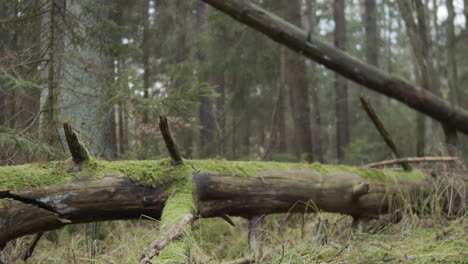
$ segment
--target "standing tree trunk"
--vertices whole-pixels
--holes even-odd
[[[278,130],[275,129],[276,126],[272,128],[271,132],[273,133],[277,132],[278,142],[278,153],[286,153],[287,149],[286,124],[286,105],[285,103],[287,86],[286,83],[286,47],[280,47],[280,58],[279,66],[280,64],[279,70],[278,93],[276,115],[276,119]],[[271,136],[276,138],[276,135],[271,135]]]
[[[5,125],[5,120],[6,122],[5,115],[5,94],[3,90],[5,88],[1,87],[4,85],[0,82],[0,127]],[[0,51],[1,53],[1,49]]]
[[[113,70],[108,67],[113,64],[110,50],[100,44],[105,42],[97,40],[79,44],[75,43],[73,38],[69,38],[69,34],[63,33],[60,41],[56,40],[55,45],[60,42],[62,47],[55,49],[53,56],[57,68],[51,71],[52,78],[50,80],[56,100],[55,117],[58,123],[70,122],[86,145],[93,156],[109,159],[115,156],[113,131],[114,129],[112,121],[113,108],[109,102],[111,98],[109,89],[112,81]],[[103,6],[107,3],[98,0],[72,1],[65,3],[65,0],[53,1],[58,12],[72,14],[72,16],[55,14],[56,23],[64,23],[59,19],[79,19],[82,27],[69,29],[74,30],[74,34],[81,35],[85,34],[83,27],[97,24],[103,22],[102,18],[109,18],[108,13]],[[96,5],[97,14],[91,14],[85,11],[91,5]],[[60,137],[62,142],[66,141],[64,136],[61,132]]]
[[[448,12],[448,16],[446,24],[447,26],[447,42],[446,46],[447,50],[448,81],[450,92],[450,100],[453,106],[459,106],[460,102],[459,99],[460,95],[458,87],[457,61],[456,58],[457,49],[456,45],[455,28],[454,19],[455,21],[455,13],[453,4],[453,0],[446,0],[446,5]],[[456,131],[445,126],[446,141],[448,152],[452,157],[458,154],[457,147],[459,144]]]
[[[397,2],[399,7],[400,13],[405,23],[406,29],[418,66],[421,83],[422,87],[436,94],[440,94],[438,80],[435,75],[434,67],[432,59],[432,54],[429,31],[428,32],[426,17],[426,11],[424,5],[421,0],[414,0],[417,20],[415,21],[413,17],[412,8],[407,0],[398,0]],[[426,135],[426,126],[425,117],[418,114],[416,118],[417,156],[424,156],[425,147],[426,143],[425,139]]]
[[[214,114],[214,109],[213,102],[211,98],[207,96],[202,96],[200,103],[199,110],[199,118],[201,127],[200,134],[200,158],[207,158],[215,153],[215,146],[214,142],[215,138],[216,120]],[[205,33],[208,27],[208,17],[207,8],[206,4],[202,2],[197,2],[197,23],[198,33],[200,37]],[[209,79],[209,83],[216,83],[216,78],[212,75],[202,74]],[[205,54],[199,54],[198,58],[202,64],[203,63]]]
[[[217,153],[221,156],[225,157],[226,145],[225,141],[226,139],[226,117],[225,110],[226,90],[225,85],[226,87],[226,77],[224,73],[218,73],[218,79],[217,84],[218,82],[217,93],[220,95],[216,99],[216,121],[218,134],[217,132],[218,139],[217,140],[218,149]]]
[[[55,1],[49,1],[50,8],[48,22],[48,57],[47,89],[47,99],[46,103],[47,113],[45,124],[45,133],[44,137],[47,143],[51,145],[56,145],[56,139],[57,135],[56,130],[56,113],[53,113],[57,107],[57,96],[56,85],[57,83],[55,79],[56,78],[55,73],[57,70],[57,63],[56,54],[58,50],[57,44],[56,31],[56,16],[57,10]]]
[[[311,72],[312,77],[309,83],[312,101],[313,111],[313,117],[315,122],[312,126],[312,137],[314,153],[315,160],[319,162],[323,162],[324,160],[322,148],[321,123],[320,100],[319,93],[319,89],[320,85],[317,76],[317,64],[311,60],[309,67]],[[306,0],[306,6],[307,18],[309,29],[309,34],[315,34],[316,30],[316,18],[314,10],[316,4],[316,0]]]
[[[6,110],[5,103],[6,97],[5,88],[3,83],[1,79],[0,80],[0,127],[5,125],[6,119]],[[6,49],[5,46],[6,45],[5,41],[7,38],[7,33],[5,29],[1,28],[0,29],[0,58],[4,53]],[[7,9],[5,4],[5,0],[0,0],[0,17],[6,17],[7,15]]]
[[[376,0],[365,0],[365,4],[364,21],[365,25],[366,45],[366,61],[370,64],[374,66],[378,67],[378,60],[379,42],[377,26],[377,17]]]
[[[450,99],[451,103],[455,106],[459,106],[459,96],[460,96],[457,84],[458,84],[457,66],[456,55],[457,51],[455,33],[455,27],[454,23],[455,17],[455,13],[453,4],[453,0],[446,0],[446,5],[448,12],[448,16],[446,24],[447,26],[447,43],[446,45],[447,49],[448,79],[450,91]]]
[[[464,0],[464,8],[465,24],[465,30],[468,30],[468,0]]]
[[[121,99],[115,106],[114,110],[114,114],[117,120],[116,141],[118,147],[116,153],[123,154],[128,148],[128,131],[127,122],[126,103],[124,99]],[[118,63],[112,65],[115,73],[114,77],[121,78],[127,78],[123,76],[124,68],[124,60],[125,60],[122,56],[122,48],[120,44],[122,40],[122,31],[116,31],[113,36],[113,40],[115,47],[113,51],[112,50],[113,58],[112,63],[116,62]],[[125,22],[123,19],[123,11],[125,7],[125,0],[119,0],[119,3],[113,11],[112,11],[110,19],[117,25],[121,27],[125,27]],[[128,84],[128,80],[125,82],[123,80],[119,80],[123,85],[122,89],[128,90],[126,83]]]
[[[309,95],[305,61],[299,54],[287,51],[287,74],[286,79],[289,87],[291,108],[293,116],[295,131],[297,153],[300,160],[305,160],[308,162],[313,162],[313,153],[312,136],[310,118]],[[302,0],[291,0],[286,7],[286,19],[293,24],[301,28],[301,6]]]
[[[142,7],[143,18],[143,41],[142,43],[143,57],[142,57],[144,73],[143,74],[143,83],[144,93],[143,98],[147,100],[149,99],[150,77],[150,65],[149,60],[151,55],[150,52],[150,44],[151,46],[150,37],[150,31],[149,10],[150,0],[144,0]],[[149,121],[149,112],[146,106],[143,113],[143,119],[142,121],[143,125],[148,125]],[[143,135],[143,141],[145,146],[145,140],[147,137]]]
[[[348,105],[347,82],[345,78],[339,74],[335,74],[335,83],[336,105],[336,119],[337,157],[340,162],[344,159],[344,151],[349,142],[349,132],[348,109]],[[334,0],[334,18],[335,24],[334,39],[336,47],[342,50],[346,50],[346,32],[345,9],[345,4],[344,0]]]
[[[379,64],[378,62],[379,60],[379,40],[377,20],[377,15],[376,0],[365,0],[365,5],[363,17],[364,24],[365,30],[365,44],[366,62],[378,68]],[[380,95],[372,92],[372,96],[377,107],[381,105]]]

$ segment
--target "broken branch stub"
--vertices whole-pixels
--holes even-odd
[[[167,119],[165,116],[159,116],[160,121],[159,126],[166,146],[168,150],[170,156],[172,160],[175,165],[183,163],[182,158],[179,152],[176,144],[169,127]]]
[[[82,163],[88,160],[89,160],[89,154],[85,147],[84,146],[78,139],[71,126],[69,123],[64,123],[63,126],[68,146],[74,162],[78,164]]]

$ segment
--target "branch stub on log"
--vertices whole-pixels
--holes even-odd
[[[353,199],[357,199],[362,196],[369,193],[370,189],[369,184],[364,182],[363,182],[358,185],[353,187],[352,195]]]
[[[167,148],[170,156],[172,160],[175,165],[181,164],[183,163],[182,158],[179,152],[176,144],[169,127],[167,119],[165,116],[159,116],[160,121],[159,126],[160,129]]]
[[[90,159],[88,151],[86,149],[83,144],[79,141],[70,124],[68,123],[64,123],[63,126],[68,146],[74,162],[78,164],[82,163]]]

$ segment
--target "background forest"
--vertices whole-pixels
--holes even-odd
[[[468,156],[468,137],[460,133],[457,141],[446,139],[441,125],[404,105],[350,81],[288,49],[230,18],[201,1],[189,0],[142,0],[136,1],[74,0],[0,0],[0,165],[15,165],[69,157],[61,126],[63,122],[70,122],[93,156],[105,159],[156,159],[168,157],[158,126],[158,115],[167,115],[183,157],[193,159],[216,158],[232,160],[270,160],[288,162],[317,162],[359,165],[394,158],[367,116],[359,101],[360,96],[369,96],[377,113],[405,156],[425,156],[456,155],[466,160]],[[250,0],[307,31],[312,35],[343,50],[385,71],[414,83],[449,101],[454,106],[468,110],[468,0]],[[101,233],[109,233],[112,227],[106,226]]]
[[[379,115],[404,154],[408,156],[436,155],[445,150],[441,126],[419,115],[402,104],[365,89],[296,54],[238,23],[199,1],[124,1],[108,3],[104,1],[19,1],[1,0],[0,5],[0,87],[1,163],[7,165],[54,158],[65,154],[65,149],[58,139],[61,122],[71,121],[95,156],[111,159],[151,159],[165,156],[156,121],[157,115],[168,115],[173,124],[177,140],[186,158],[220,157],[235,160],[317,161],[333,163],[363,164],[390,158],[390,153],[367,117],[359,102],[359,95],[369,95]],[[467,9],[462,0],[406,1],[345,1],[295,1],[261,1],[261,5],[313,34],[384,70],[418,84],[458,106],[468,108],[467,23]],[[466,136],[461,136],[460,151],[468,151]],[[409,13],[399,12],[403,8],[409,8]]]

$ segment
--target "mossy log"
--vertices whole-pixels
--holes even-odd
[[[356,218],[372,218],[403,206],[402,200],[422,201],[434,191],[432,178],[417,170],[408,173],[346,166],[335,166],[318,164],[261,162],[237,162],[221,160],[184,160],[183,165],[174,165],[169,159],[154,161],[104,161],[91,159],[82,164],[77,164],[70,160],[16,166],[0,167],[0,245],[4,245],[9,241],[25,235],[59,228],[71,224],[110,220],[139,218],[143,215],[162,220],[163,226],[170,227],[179,221],[181,216],[194,212],[197,217],[221,217],[226,215],[250,218],[258,215],[275,213],[327,211],[351,215]],[[466,183],[461,183],[456,200],[458,204],[466,204]]]

